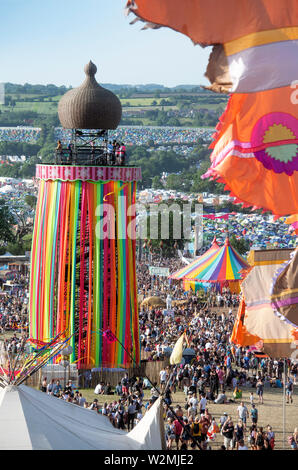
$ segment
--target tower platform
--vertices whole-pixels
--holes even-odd
[[[73,165],[37,164],[36,167],[36,178],[42,180],[50,180],[73,181],[81,180],[82,181],[100,181],[104,182],[111,181],[119,181],[124,182],[141,181],[142,177],[141,172],[141,168],[130,166],[97,166]]]

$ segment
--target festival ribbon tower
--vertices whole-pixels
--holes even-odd
[[[57,147],[55,164],[38,164],[36,170],[36,176],[39,181],[39,189],[35,219],[31,258],[30,301],[30,338],[34,341],[47,342],[57,334],[65,332],[65,336],[71,337],[70,343],[73,350],[70,362],[76,362],[79,368],[128,366],[140,363],[139,326],[137,298],[135,226],[136,222],[135,204],[137,181],[141,180],[141,169],[121,164],[110,159],[108,135],[109,129],[116,129],[121,119],[122,110],[120,101],[113,93],[100,86],[94,76],[98,68],[90,61],[85,68],[86,78],[81,86],[66,93],[59,102],[58,113],[63,129],[71,129],[71,137],[68,142],[62,138]]]

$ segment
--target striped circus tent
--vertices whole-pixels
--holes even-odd
[[[169,276],[169,279],[178,280],[182,280],[189,275],[203,263],[209,259],[216,251],[220,249],[220,248],[217,242],[216,238],[215,236],[210,247],[205,253],[197,258],[192,262],[186,266]]]
[[[184,287],[187,291],[191,287],[194,291],[199,283],[213,283],[218,285],[222,290],[222,287],[229,287],[232,292],[240,292],[240,286],[239,282],[241,278],[240,270],[249,268],[249,264],[245,260],[230,244],[229,238],[227,238],[224,245],[217,250],[195,269],[184,278]]]

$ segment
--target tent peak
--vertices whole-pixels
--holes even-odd
[[[0,450],[113,450],[117,451],[142,450],[163,450],[165,446],[165,439],[162,431],[163,421],[162,417],[163,409],[159,398],[130,433],[115,428],[106,416],[100,415],[92,411],[57,398],[25,385],[15,386],[10,385],[0,390]],[[8,391],[15,392],[8,395]]]
[[[8,385],[4,387],[5,392],[13,392],[18,390],[18,387],[15,385]]]

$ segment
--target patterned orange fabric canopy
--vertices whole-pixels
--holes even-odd
[[[146,26],[155,28],[166,26],[187,36],[196,44],[214,46],[210,58],[206,74],[211,83],[211,88],[216,91],[233,93],[230,99],[226,110],[220,119],[212,146],[211,167],[205,176],[220,180],[236,199],[244,205],[271,211],[276,215],[290,215],[298,212],[298,94],[296,90],[298,73],[298,2],[293,0],[184,0],[128,0],[127,10],[134,13],[138,19],[147,22]]]

